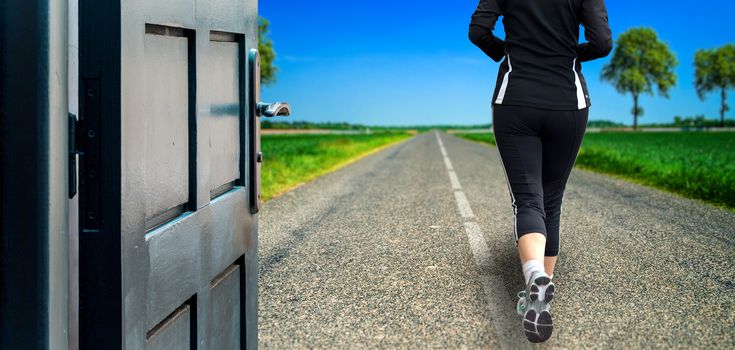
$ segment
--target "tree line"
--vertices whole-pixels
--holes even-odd
[[[630,29],[618,37],[612,59],[603,68],[601,74],[602,80],[610,82],[618,92],[631,95],[633,99],[632,113],[634,121],[633,126],[635,130],[638,126],[638,118],[643,115],[644,111],[639,102],[639,97],[643,94],[654,95],[654,89],[663,97],[668,98],[668,91],[677,84],[677,77],[675,71],[678,61],[666,43],[660,40],[653,29],[643,27]],[[699,49],[694,56],[695,76],[694,84],[698,95],[702,101],[709,93],[718,92],[721,98],[720,117],[720,126],[725,126],[725,115],[729,108],[727,101],[727,90],[735,87],[735,44],[727,44],[722,47],[710,49]]]

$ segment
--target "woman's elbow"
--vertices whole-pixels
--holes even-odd
[[[468,37],[469,39],[474,45],[478,46],[483,42],[483,38],[484,40],[488,34],[485,29],[479,26],[475,25],[470,25],[468,33]]]
[[[600,58],[605,57],[609,55],[612,50],[613,46],[613,42],[611,38],[610,38],[606,40],[605,40],[603,44],[600,47]]]
[[[589,59],[596,59],[603,58],[609,55],[612,50],[613,45],[611,39],[597,42],[591,42],[587,47],[588,56],[590,56]]]

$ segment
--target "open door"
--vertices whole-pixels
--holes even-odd
[[[233,349],[257,348],[257,203],[259,196],[259,166],[258,115],[289,115],[287,104],[259,104],[258,94],[257,43],[257,0],[116,0],[112,1],[80,0],[80,110],[76,140],[81,154],[79,170],[79,290],[80,348],[179,349]]]

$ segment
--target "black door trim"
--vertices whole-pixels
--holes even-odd
[[[98,349],[102,343],[108,349],[121,348],[123,343],[123,313],[121,262],[121,122],[121,0],[79,0],[80,115],[81,133],[88,136],[80,144],[82,155],[80,179],[79,288],[79,320],[80,324],[79,349]]]

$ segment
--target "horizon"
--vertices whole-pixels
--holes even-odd
[[[322,121],[322,122],[302,120],[292,120],[288,121],[280,120],[275,122],[266,120],[273,125],[291,124],[302,123],[317,125],[324,124],[346,124],[351,127],[380,128],[384,128],[388,129],[393,128],[399,129],[404,128],[413,128],[456,127],[469,129],[474,128],[492,127],[492,122],[476,124],[452,124],[448,123],[430,124],[373,124],[351,123],[347,121]],[[632,127],[632,123],[625,123],[602,119],[589,119],[587,124],[596,123],[594,124],[610,123],[615,124],[610,127]],[[638,126],[642,128],[649,127],[665,127],[678,128],[674,124],[673,118],[668,122],[640,123]],[[705,121],[712,122],[719,122],[719,119],[713,118],[709,118]],[[733,118],[726,118],[725,121],[735,121]],[[267,128],[262,123],[260,128]],[[728,128],[732,128],[732,126],[725,126]]]
[[[381,125],[486,124],[490,122],[490,99],[499,67],[466,39],[469,19],[478,1],[474,0],[450,4],[437,0],[424,0],[421,6],[377,0],[366,6],[338,1],[318,0],[306,3],[292,0],[261,1],[259,14],[271,22],[270,35],[277,55],[276,64],[279,70],[276,84],[262,88],[264,99],[292,102],[295,121],[328,122]],[[720,94],[711,94],[702,102],[693,87],[693,58],[695,50],[714,48],[733,42],[735,23],[728,18],[735,4],[720,0],[712,1],[708,8],[719,8],[723,11],[681,11],[689,3],[682,0],[672,1],[663,6],[659,2],[622,0],[607,3],[614,39],[627,29],[644,26],[653,28],[678,58],[677,85],[669,91],[670,98],[645,95],[640,98],[645,112],[639,122],[644,124],[673,122],[674,116],[691,117],[702,114],[709,119],[719,119]],[[583,70],[591,95],[590,120],[603,120],[632,125],[632,97],[618,93],[611,85],[600,80],[599,71],[612,54],[606,58],[583,64]],[[504,38],[503,26],[500,20],[494,34]],[[735,105],[735,91],[729,91],[728,104]],[[707,26],[681,25],[707,22]],[[731,111],[725,118],[734,119]]]

